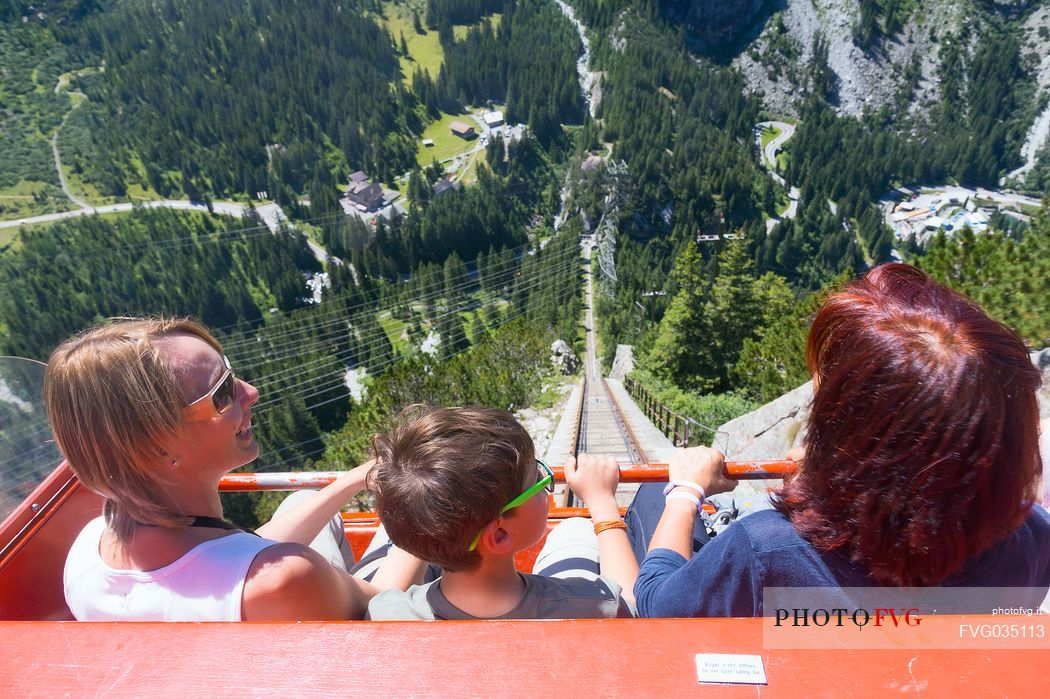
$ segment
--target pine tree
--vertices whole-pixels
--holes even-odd
[[[688,244],[675,262],[673,278],[678,290],[660,324],[657,337],[645,363],[654,373],[681,386],[694,385],[707,367],[702,357],[705,340],[703,322],[703,304],[709,289],[709,283],[703,274],[703,263],[699,250],[695,244]]]
[[[471,340],[472,344],[476,344],[484,337],[485,331],[485,327],[481,317],[481,312],[475,312],[471,325]]]
[[[444,296],[448,310],[459,310],[466,304],[466,290],[470,280],[466,266],[454,251],[446,260],[443,267]]]
[[[745,340],[752,335],[759,325],[762,314],[762,304],[756,292],[756,281],[753,276],[753,263],[745,240],[739,239],[729,242],[717,257],[718,274],[703,311],[703,324],[706,328],[707,342],[714,359],[714,376],[710,377],[709,385],[720,390],[728,389],[728,376],[737,361]]]
[[[809,377],[805,362],[805,345],[812,318],[826,294],[814,293],[799,301],[784,279],[770,272],[757,281],[755,286],[762,308],[761,326],[752,337],[745,339],[733,373],[735,384],[749,396],[762,403],[768,402],[804,383]]]

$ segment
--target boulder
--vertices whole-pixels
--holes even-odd
[[[718,428],[713,446],[726,454],[727,458],[732,460],[747,459],[761,460],[782,459],[790,448],[800,447],[812,397],[812,380],[752,412],[731,420]]]
[[[1042,372],[1042,385],[1037,394],[1037,398],[1039,406],[1040,430],[1040,449],[1043,467],[1043,478],[1041,486],[1041,500],[1044,507],[1050,507],[1050,348],[1045,348],[1040,351],[1031,353],[1033,364]]]
[[[808,418],[813,389],[810,381],[753,411],[721,425],[717,430],[712,446],[725,454],[728,460],[768,460],[783,459],[790,449],[801,446],[805,425]],[[732,494],[737,497],[764,492],[769,488],[779,486],[780,480],[742,481]]]
[[[551,346],[551,362],[564,375],[573,375],[578,372],[580,365],[580,361],[578,357],[564,340],[558,339]]]
[[[617,345],[616,352],[608,378],[623,381],[628,374],[635,369],[635,363],[633,353],[633,345]]]

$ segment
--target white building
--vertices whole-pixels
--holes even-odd
[[[482,118],[485,124],[489,128],[494,128],[504,124],[504,114],[500,111],[491,111],[483,114]]]

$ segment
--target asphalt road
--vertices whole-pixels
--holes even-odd
[[[167,208],[208,212],[208,208],[204,203],[182,200],[160,200],[137,203],[122,203],[83,208],[64,212],[28,217],[7,221],[0,221],[0,229],[15,228],[25,225],[58,221],[88,215],[133,211],[136,206],[144,208]],[[255,207],[257,212],[271,231],[276,231],[279,223],[284,217],[277,204],[270,203]],[[240,218],[244,215],[245,204],[232,202],[212,202],[212,208],[215,213],[229,215]]]
[[[763,150],[761,160],[764,167],[769,171],[772,178],[782,186],[788,187],[784,178],[776,172],[776,157],[778,152],[789,139],[794,136],[796,127],[785,122],[773,121],[767,121],[756,124],[756,141],[761,148],[761,131],[768,127],[779,129],[781,133],[767,144]],[[798,201],[800,194],[799,188],[791,186],[788,191],[789,205],[784,214],[784,218],[792,219],[797,215]],[[771,230],[781,219],[775,218],[766,219],[767,231]]]

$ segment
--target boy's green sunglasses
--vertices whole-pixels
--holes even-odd
[[[506,512],[522,505],[542,490],[546,489],[549,493],[553,493],[554,489],[554,474],[551,468],[542,460],[536,459],[539,475],[537,482],[512,500],[500,510],[500,515]],[[474,551],[480,539],[482,532],[479,532],[470,545],[469,550]]]

